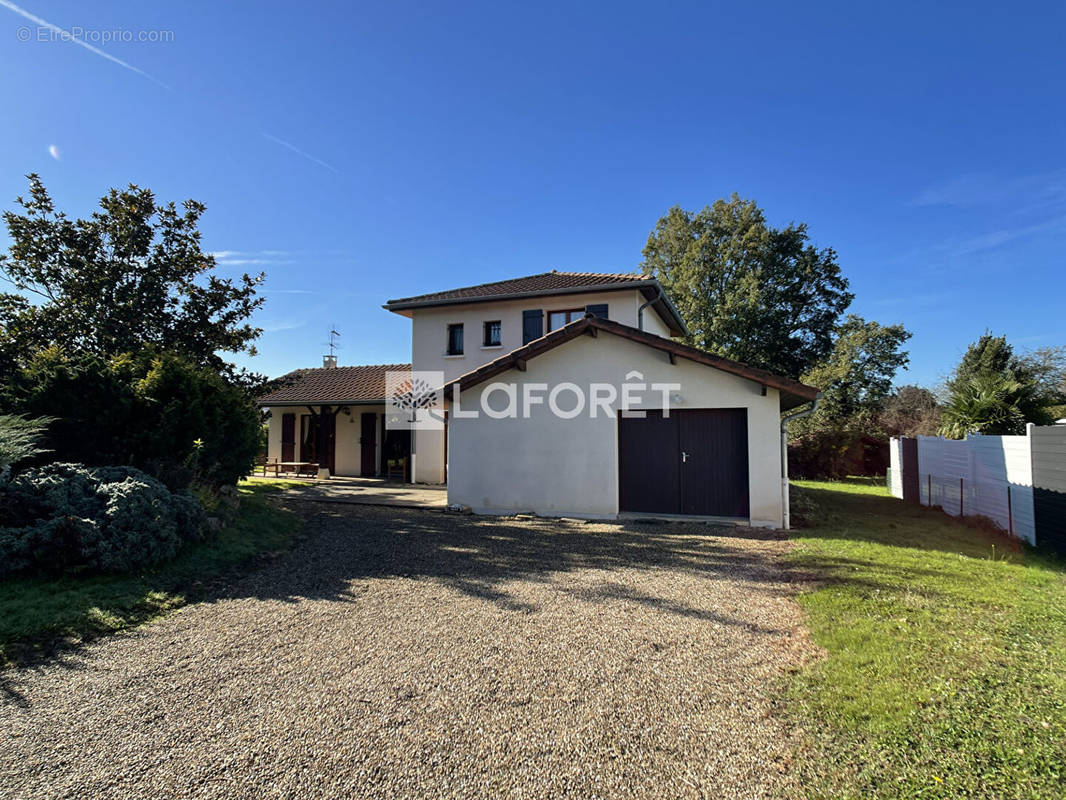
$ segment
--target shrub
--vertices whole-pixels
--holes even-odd
[[[17,415],[0,415],[0,475],[4,475],[10,466],[46,452],[40,445],[48,424],[53,421],[49,418],[30,419]]]
[[[92,356],[68,357],[55,348],[42,351],[24,368],[12,376],[5,390],[4,405],[16,411],[33,414],[47,414],[58,418],[49,429],[47,440],[57,460],[91,465],[130,464],[153,475],[173,489],[184,489],[196,480],[216,485],[232,485],[250,472],[259,444],[259,414],[245,391],[214,370],[198,367],[176,354],[148,351],[107,360]]]
[[[88,467],[78,464],[60,463],[23,471],[0,490],[0,575],[28,572],[56,573],[74,569],[109,572],[126,571],[173,557],[185,543],[200,537],[205,515],[197,500],[185,493],[172,493],[161,482],[132,467]]]

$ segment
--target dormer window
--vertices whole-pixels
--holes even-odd
[[[501,341],[502,325],[500,320],[488,321],[484,322],[484,327],[483,346],[488,347],[497,347],[501,345]]]
[[[447,347],[446,354],[451,356],[464,354],[464,327],[462,323],[457,324],[449,324],[447,330]]]

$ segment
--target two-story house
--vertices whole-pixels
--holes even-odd
[[[283,461],[315,460],[336,475],[383,475],[388,465],[402,464],[405,479],[420,483],[448,483],[448,501],[484,513],[529,512],[614,519],[621,514],[681,514],[727,518],[778,527],[783,522],[781,412],[814,400],[818,390],[675,342],[687,332],[684,322],[657,280],[645,275],[554,272],[388,301],[383,308],[412,320],[412,364],[314,368],[291,373],[280,388],[260,400],[271,411],[268,458]],[[389,430],[385,423],[385,374],[408,369],[442,374],[445,386],[446,425],[436,430]]]

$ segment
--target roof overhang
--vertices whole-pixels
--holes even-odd
[[[449,382],[445,387],[446,396],[452,398],[457,384],[462,392],[512,369],[524,369],[525,362],[581,336],[594,335],[602,331],[666,352],[673,359],[682,358],[750,380],[762,386],[776,388],[780,394],[780,410],[788,410],[812,401],[819,395],[819,389],[797,381],[755,368],[616,322],[593,317],[586,317],[556,330]]]
[[[383,405],[386,401],[385,397],[375,399],[360,399],[356,400],[332,399],[297,401],[271,402],[260,399],[256,401],[256,405],[261,408],[305,408],[309,406],[344,406],[367,405]]]

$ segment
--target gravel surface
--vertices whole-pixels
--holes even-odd
[[[410,510],[300,503],[307,534],[295,551],[171,617],[34,667],[0,673],[0,796],[8,798],[318,798],[588,798],[761,797],[791,794],[790,733],[772,709],[774,680],[809,656],[812,649],[777,559],[787,545],[774,533],[671,524],[599,524],[485,519]]]

